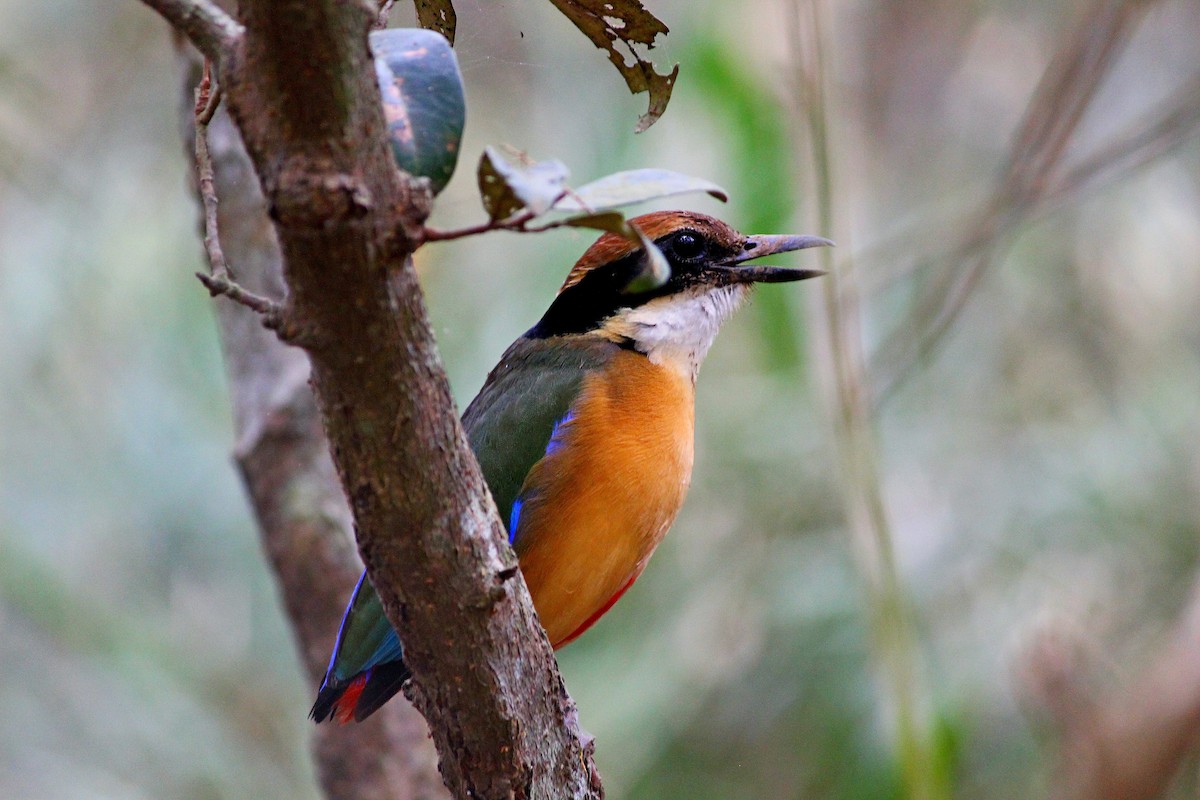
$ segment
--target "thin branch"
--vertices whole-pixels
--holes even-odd
[[[206,57],[201,80],[195,91],[194,123],[195,127],[195,156],[199,188],[204,210],[204,246],[214,278],[223,279],[231,274],[219,241],[218,230],[218,200],[216,192],[212,162],[208,146],[208,125],[220,100],[220,87],[213,88],[210,61]]]
[[[1010,235],[1050,191],[1054,172],[1060,167],[1066,149],[1099,88],[1144,13],[1153,1],[1098,0],[1080,17],[1075,31],[1047,68],[1028,105],[991,198],[979,212],[970,229],[946,259],[947,268],[906,320],[884,338],[885,343],[871,360],[891,370],[880,383],[876,403],[887,397],[936,351],[954,325],[983,276],[996,261]]]
[[[263,324],[269,328],[277,328],[281,327],[282,308],[280,304],[269,299],[253,293],[243,288],[235,282],[226,277],[198,272],[194,274],[208,290],[212,296],[224,296],[258,313],[263,316]]]
[[[503,230],[515,232],[528,232],[525,227],[536,215],[528,210],[503,220],[491,220],[479,224],[458,229],[440,230],[428,227],[423,228],[420,237],[420,242],[446,241],[459,239],[490,232]]]
[[[444,231],[423,226],[416,246],[431,241],[448,241],[496,231],[506,231],[520,233],[538,233],[562,227],[572,226],[578,217],[570,217],[551,222],[533,226],[528,224],[540,214],[528,208],[521,212],[500,220],[493,220],[459,229]],[[554,205],[567,198],[573,199],[587,215],[593,215],[597,212],[591,207],[570,187],[564,187],[550,204],[549,210],[554,211]],[[518,151],[516,156],[524,162],[532,163],[526,154]]]
[[[459,229],[441,230],[423,227],[419,243],[454,240],[490,232],[503,231],[518,233],[539,233],[559,228],[574,226],[578,217],[570,217],[537,225],[529,224],[537,215],[530,210],[498,222],[494,220]]]
[[[563,227],[572,227],[578,217],[570,217],[568,218],[533,226],[526,226],[521,228],[518,232],[525,233],[539,233]]]
[[[881,678],[881,691],[891,706],[892,736],[907,797],[917,800],[940,800],[951,795],[932,735],[927,690],[921,679],[921,659],[911,605],[900,577],[890,519],[882,491],[880,465],[867,390],[868,382],[862,342],[859,296],[852,267],[834,271],[832,253],[824,248],[819,256],[826,271],[820,313],[813,315],[812,326],[822,387],[833,418],[847,526],[869,613],[872,647]],[[834,149],[827,87],[833,82],[827,74],[825,3],[795,1],[792,14],[795,78],[802,92],[810,146],[817,230],[835,236]]]
[[[213,83],[210,62],[206,57],[202,77],[195,91],[195,154],[198,188],[204,212],[204,244],[212,275],[196,272],[196,276],[214,297],[222,295],[262,315],[268,328],[278,329],[282,321],[282,305],[244,289],[232,280],[233,276],[221,246],[218,229],[218,202],[212,161],[208,145],[208,126],[220,102],[221,95],[220,86]]]
[[[219,66],[235,48],[244,33],[244,29],[238,22],[210,0],[143,0],[145,4],[163,16],[173,28],[185,36],[208,58]]]

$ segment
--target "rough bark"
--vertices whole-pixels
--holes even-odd
[[[237,439],[236,457],[306,672],[314,689],[323,674],[344,606],[362,568],[354,549],[351,516],[335,473],[308,380],[309,366],[305,352],[281,343],[250,310],[224,298],[215,301]],[[314,728],[314,756],[318,778],[327,796],[352,800],[430,800],[446,796],[436,769],[436,759],[424,721],[410,704],[395,701],[362,726]],[[245,287],[265,296],[283,296],[282,260],[255,175],[230,119],[219,112],[208,131],[219,204],[218,222],[225,256],[238,266],[238,278]],[[200,74],[190,61],[186,66],[184,134],[189,154],[193,149],[191,89]]]
[[[228,104],[263,190],[281,252],[287,292],[280,331],[310,356],[311,381],[338,475],[350,501],[361,555],[393,623],[401,631],[415,678],[414,700],[430,723],[445,783],[458,798],[602,797],[602,790],[562,681],[480,472],[466,442],[432,336],[410,255],[428,208],[428,197],[397,171],[389,151],[366,38],[376,14],[370,4],[324,0],[247,0],[240,5],[242,30],[219,17],[206,0],[146,0],[214,59]],[[301,418],[265,417],[255,445],[246,437],[239,452],[244,469],[257,471],[250,491],[293,495],[306,489],[274,478],[270,466],[285,456],[271,449],[305,428]],[[290,560],[280,579],[323,592],[329,579]],[[325,603],[298,597],[288,610],[297,617],[327,613]],[[328,548],[331,538],[298,535],[294,547]],[[199,35],[189,28],[199,18],[220,20]],[[312,451],[284,450],[287,458],[312,462]],[[277,375],[298,383],[290,366],[280,365]],[[329,520],[309,519],[317,529]]]

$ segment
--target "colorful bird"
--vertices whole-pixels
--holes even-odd
[[[757,257],[832,244],[816,236],[745,236],[719,220],[695,212],[655,212],[630,221],[659,247],[671,269],[667,282],[647,289],[650,262],[644,249],[620,236],[605,233],[580,257],[542,319],[509,347],[463,415],[463,425],[503,520],[543,627],[555,649],[573,640],[601,617],[637,579],[680,509],[690,481],[693,461],[694,389],[697,372],[720,327],[742,303],[755,283],[796,281],[820,275],[820,271],[743,264]],[[409,677],[401,644],[364,572],[343,620],[331,661],[310,716],[315,720],[362,721],[395,694]]]

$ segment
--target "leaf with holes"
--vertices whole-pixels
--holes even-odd
[[[709,181],[665,169],[639,169],[614,173],[571,191],[554,205],[555,211],[582,211],[595,212],[646,201],[685,193],[704,192],[723,202],[728,202],[728,194],[719,186]]]
[[[369,38],[374,57],[393,154],[400,167],[411,175],[430,178],[434,193],[440,192],[450,180],[456,166],[465,119],[465,104],[462,80],[454,53],[445,37],[437,33],[421,29],[391,29],[372,32]]]
[[[415,0],[415,9],[421,27],[442,34],[453,46],[457,19],[451,0]]]
[[[554,160],[516,164],[504,159],[495,148],[487,147],[480,161],[478,172],[478,182],[482,200],[485,210],[493,221],[504,220],[523,210],[530,212],[531,216],[538,216],[548,211],[563,194],[568,170],[562,162]]]
[[[631,93],[649,92],[649,109],[639,119],[635,132],[642,132],[651,126],[665,111],[678,73],[678,65],[668,74],[657,73],[653,64],[639,53],[639,46],[652,49],[657,36],[668,33],[668,27],[644,8],[638,0],[550,0],[567,18],[599,48],[606,51],[610,61],[623,77]],[[627,63],[629,53],[634,57],[634,64]],[[624,52],[617,49],[617,42],[622,43]]]

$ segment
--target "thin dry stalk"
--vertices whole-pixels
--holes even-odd
[[[871,361],[878,365],[881,376],[878,403],[887,397],[934,353],[952,327],[989,268],[1000,259],[1018,227],[1053,189],[1055,174],[1079,124],[1103,82],[1152,0],[1137,3],[1126,0],[1098,0],[1080,14],[1076,27],[1046,69],[1028,105],[993,192],[960,241],[941,262],[945,265],[909,316],[890,333]]]
[[[890,524],[882,492],[861,336],[860,306],[852,268],[846,259],[835,271],[832,252],[826,249],[818,255],[829,274],[824,278],[822,302],[812,318],[812,331],[827,407],[832,409],[836,444],[841,469],[843,498],[855,557],[867,597],[872,643],[885,698],[890,707],[898,762],[908,797],[928,800],[950,797],[945,771],[938,764],[919,666],[920,656],[908,600],[899,576]],[[838,237],[834,208],[834,157],[830,141],[830,100],[827,93],[825,9],[819,0],[794,4],[792,41],[799,43],[793,57],[810,140],[818,231]]]

